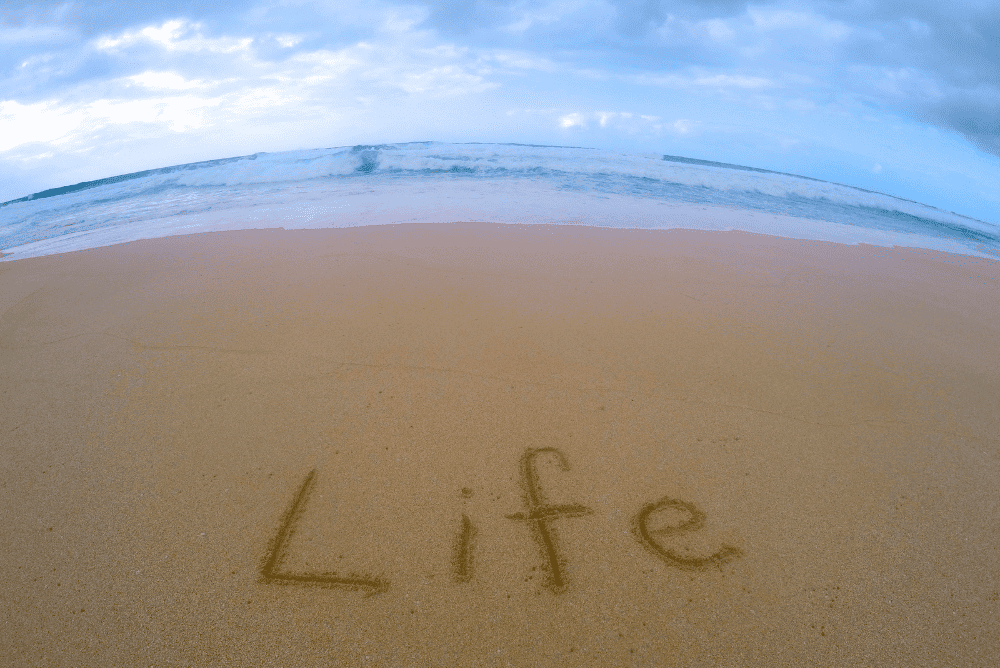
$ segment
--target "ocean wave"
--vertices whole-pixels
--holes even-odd
[[[816,221],[857,230],[857,241],[879,232],[925,239],[924,246],[935,247],[934,240],[945,242],[948,249],[964,248],[973,255],[1000,256],[1000,227],[893,196],[825,181],[750,167],[658,154],[631,154],[595,149],[514,144],[453,144],[423,142],[385,145],[366,145],[277,153],[264,153],[154,169],[56,188],[0,204],[0,248],[9,250],[69,236],[77,248],[114,238],[113,230],[120,229],[124,238],[139,238],[143,224],[159,230],[158,236],[206,226],[194,219],[223,220],[228,212],[236,217],[260,219],[264,209],[280,209],[288,228],[326,216],[333,227],[357,223],[331,219],[331,212],[350,210],[353,202],[382,193],[430,192],[455,206],[463,196],[475,197],[480,215],[490,219],[487,193],[514,182],[528,185],[536,197],[545,192],[616,198],[622,201],[703,205],[802,219],[800,238],[820,238]],[[560,222],[559,211],[551,211],[545,222]],[[565,219],[580,222],[580,215],[566,213]],[[367,203],[369,213],[379,204]],[[420,206],[436,206],[430,199]]]

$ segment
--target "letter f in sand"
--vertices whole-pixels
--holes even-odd
[[[562,592],[567,587],[562,564],[557,551],[556,534],[550,523],[560,517],[576,517],[591,514],[593,510],[579,504],[559,505],[548,504],[539,487],[537,473],[535,469],[535,459],[539,454],[548,453],[553,455],[564,472],[570,469],[565,456],[556,448],[527,449],[521,460],[522,483],[524,487],[527,513],[519,513],[505,516],[511,519],[528,521],[547,561],[548,580],[544,585],[554,593]]]

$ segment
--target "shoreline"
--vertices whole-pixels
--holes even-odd
[[[1000,249],[964,236],[923,234],[916,230],[884,229],[720,204],[674,202],[606,194],[566,192],[534,185],[517,183],[471,184],[465,190],[449,191],[439,183],[403,183],[374,192],[357,192],[351,187],[314,194],[304,202],[287,198],[252,207],[229,207],[151,217],[140,223],[127,222],[91,230],[82,230],[1,249],[0,263],[81,249],[80,244],[93,248],[156,238],[214,232],[340,229],[419,224],[454,224],[446,221],[470,221],[480,224],[579,226],[597,229],[642,230],[740,231],[805,241],[825,241],[850,245],[872,245],[894,248],[920,248],[994,260],[1000,258]],[[970,227],[966,234],[990,234]]]

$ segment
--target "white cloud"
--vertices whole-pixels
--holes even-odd
[[[275,36],[275,40],[284,48],[291,48],[296,46],[303,41],[303,38],[296,35],[284,34]]]
[[[196,32],[201,28],[200,24],[190,22],[180,19],[172,19],[158,26],[149,26],[136,31],[126,31],[116,38],[105,37],[98,40],[95,45],[97,49],[104,51],[114,51],[124,46],[130,46],[145,42],[158,46],[169,51],[190,52],[234,53],[247,50],[253,42],[253,38],[247,37],[238,38],[232,37],[207,38]]]
[[[85,111],[87,118],[101,123],[122,125],[136,123],[158,124],[163,125],[176,133],[205,126],[208,122],[202,112],[205,108],[219,106],[222,102],[221,98],[207,99],[186,95],[173,97],[136,100],[115,100],[101,99],[87,105]]]
[[[62,109],[51,103],[40,103],[23,105],[11,100],[0,102],[0,151],[6,151],[21,145],[36,142],[53,143],[63,138],[81,124],[85,117],[83,111]]]
[[[562,128],[581,127],[586,127],[584,115],[578,113],[573,113],[562,116],[559,120],[559,124]]]
[[[687,119],[679,119],[674,122],[672,126],[675,131],[680,134],[687,134],[691,132],[694,128],[695,124],[691,121]]]
[[[495,51],[489,55],[489,59],[506,66],[519,69],[532,70],[549,73],[564,72],[567,68],[549,59],[525,53],[506,51]]]
[[[336,52],[323,50],[296,55],[269,77],[293,86],[319,86],[323,85],[356,86],[370,90],[371,86],[396,88],[408,94],[438,96],[478,93],[495,88],[500,85],[483,77],[490,72],[480,61],[449,45],[427,48],[416,45],[409,49],[396,45],[392,49],[385,44],[362,42]]]
[[[643,74],[626,76],[625,80],[633,83],[679,89],[701,88],[699,89],[738,90],[759,89],[779,87],[780,83],[764,77],[726,74],[711,74],[695,72],[686,74],[673,73],[665,75]]]
[[[398,82],[399,87],[409,93],[432,93],[436,95],[453,95],[480,92],[497,87],[498,84],[485,81],[482,77],[465,72],[462,68],[454,66],[444,66],[405,75],[402,81]]]
[[[343,77],[349,73],[361,69],[367,59],[367,53],[373,50],[370,45],[360,43],[353,48],[339,51],[320,50],[296,55],[287,62],[284,67],[276,71],[271,75],[274,79],[291,84],[298,82],[315,84]]]
[[[432,33],[414,29],[426,15],[426,9],[399,10],[383,13],[375,38],[334,51],[324,49],[296,54],[292,58],[276,63],[259,60],[252,49],[254,38],[229,36],[209,38],[202,36],[200,24],[175,19],[137,30],[126,31],[115,37],[106,37],[96,43],[96,48],[112,53],[125,46],[147,45],[172,51],[196,52],[205,51],[238,57],[231,70],[220,69],[220,73],[235,74],[223,80],[232,89],[258,85],[263,81],[276,82],[287,89],[290,96],[311,97],[305,90],[313,89],[313,97],[325,98],[332,87],[358,89],[349,98],[367,97],[373,86],[394,88],[409,95],[448,96],[479,93],[497,87],[497,83],[486,78],[493,72],[485,61],[452,44],[435,43]],[[185,78],[182,72],[149,71],[126,78],[132,85],[157,90],[190,90],[211,85],[200,78]],[[302,42],[302,36],[280,33],[272,38],[288,49]],[[179,126],[190,127],[191,123],[185,122]]]
[[[160,89],[185,90],[195,88],[202,88],[206,86],[204,82],[197,80],[190,81],[186,80],[181,76],[172,72],[160,72],[148,71],[127,78],[129,82],[149,88]]]
[[[607,127],[610,122],[618,118],[624,119],[628,119],[632,118],[633,114],[629,112],[597,112],[596,115],[601,127]]]
[[[589,9],[593,12],[596,11],[611,14],[605,3],[591,0],[557,0],[541,7],[533,4],[529,7],[527,2],[517,3],[513,9],[521,13],[514,21],[500,28],[504,32],[520,34],[537,25],[547,25],[555,23],[572,14]]]
[[[223,98],[205,98],[189,95],[131,100],[123,99],[99,99],[83,104],[61,104],[52,102],[22,105],[14,101],[0,101],[0,153],[22,145],[38,142],[50,145],[86,144],[88,137],[101,128],[116,125],[143,124],[149,126],[160,126],[172,132],[184,132],[209,125],[214,121],[204,114],[207,109],[218,107],[224,103]]]
[[[586,129],[596,126],[600,131],[618,135],[659,135],[664,127],[659,117],[626,111],[575,112],[567,113],[554,109],[520,109],[506,112],[510,115],[521,114],[546,117],[554,119],[557,126],[563,129],[577,128]]]
[[[403,11],[385,18],[375,36],[338,50],[307,51],[275,62],[262,59],[254,49],[254,38],[235,35],[206,38],[199,23],[176,19],[104,37],[89,44],[115,59],[127,47],[129,58],[154,63],[162,50],[212,56],[210,77],[194,75],[191,68],[203,68],[204,59],[171,60],[170,69],[153,67],[118,79],[79,86],[68,96],[30,105],[8,99],[0,109],[0,151],[8,152],[18,146],[35,143],[48,144],[24,152],[19,161],[50,151],[55,144],[63,151],[86,151],[105,141],[112,127],[124,142],[139,127],[141,137],[161,137],[225,126],[235,128],[304,118],[321,119],[343,118],[375,101],[385,102],[393,96],[431,99],[444,96],[474,95],[497,87],[491,64],[465,48],[439,41],[428,31],[413,30],[420,13]],[[285,33],[264,37],[290,49],[301,42],[302,37]]]
[[[527,70],[551,74],[559,74],[583,79],[602,80],[608,80],[613,78],[613,74],[606,69],[590,68],[575,66],[533,53],[522,51],[492,49],[488,51],[482,51],[475,56],[485,63],[494,63],[500,68],[510,68],[510,70]]]

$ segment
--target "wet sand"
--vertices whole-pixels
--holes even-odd
[[[0,664],[14,666],[989,666],[1000,652],[1000,264],[927,251],[795,241],[735,232],[639,231],[455,223],[328,230],[226,232],[161,239],[0,264]]]

